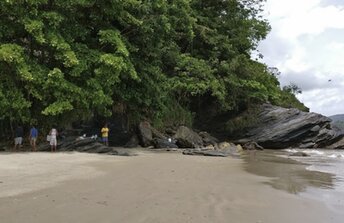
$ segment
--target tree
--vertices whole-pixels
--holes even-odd
[[[109,116],[114,112],[119,112],[133,122],[137,122],[143,117],[149,118],[157,123],[170,122],[188,122],[206,106],[215,106],[217,112],[237,112],[253,104],[268,101],[279,104],[283,97],[276,76],[272,74],[265,65],[251,59],[251,52],[256,49],[258,42],[265,38],[270,28],[267,22],[260,14],[264,0],[160,0],[154,1],[125,0],[7,0],[0,2],[0,117],[1,122],[46,123],[57,122],[61,124],[91,117],[95,115]]]
[[[291,93],[295,95],[300,94],[302,94],[302,89],[299,87],[294,83],[290,83],[289,85],[283,87],[283,91],[285,91]]]

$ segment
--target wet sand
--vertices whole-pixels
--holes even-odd
[[[125,157],[76,153],[20,153],[12,154],[0,153],[0,210],[1,222],[11,223],[24,222],[28,223],[55,222],[110,222],[181,223],[189,222],[200,223],[222,223],[235,222],[246,223],[269,222],[273,223],[306,222],[342,222],[343,216],[333,212],[320,201],[275,189],[266,183],[274,179],[266,176],[259,176],[247,172],[247,161],[239,159],[195,156],[186,156],[179,153],[157,153],[141,152],[139,156]]]

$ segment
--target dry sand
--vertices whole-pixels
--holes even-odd
[[[142,153],[138,156],[130,157],[109,156],[105,155],[76,153],[22,153],[10,154],[0,153],[0,222],[7,223],[39,223],[43,222],[58,223],[76,223],[80,222],[101,223],[107,222],[112,223],[184,223],[188,222],[199,223],[264,223],[308,223],[343,222],[338,215],[334,215],[325,205],[318,201],[274,189],[265,183],[271,179],[250,174],[243,170],[243,161],[239,159],[195,156],[185,156],[179,153]]]

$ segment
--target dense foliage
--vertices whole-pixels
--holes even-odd
[[[251,52],[256,49],[257,43],[266,36],[270,28],[266,21],[259,16],[263,0],[21,0],[0,0],[0,119],[2,123],[57,123],[61,124],[91,117],[95,115],[109,116],[116,111],[125,114],[130,122],[134,122],[144,117],[149,118],[158,124],[191,123],[194,116],[206,106],[213,106],[217,112],[237,112],[255,103],[269,101],[275,104],[291,104],[284,100],[298,101],[294,98],[288,98],[292,93],[281,90],[277,79],[265,65],[250,58]]]

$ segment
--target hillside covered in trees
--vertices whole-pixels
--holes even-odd
[[[203,115],[214,116],[225,114],[235,115],[255,105],[268,101],[275,105],[297,107],[304,111],[308,109],[296,99],[290,88],[281,88],[274,70],[250,57],[260,40],[264,39],[271,28],[261,14],[263,0],[96,0],[1,0],[0,5],[0,119],[1,129],[7,129],[17,124],[46,126],[55,123],[62,125],[95,117],[108,117],[115,114],[124,115],[129,125],[134,124],[143,119],[150,119],[155,126],[179,124],[192,125],[194,121]]]
[[[330,119],[332,119],[332,124],[334,124],[334,125],[342,130],[344,130],[344,115],[342,114],[336,114],[338,115],[329,116]]]

